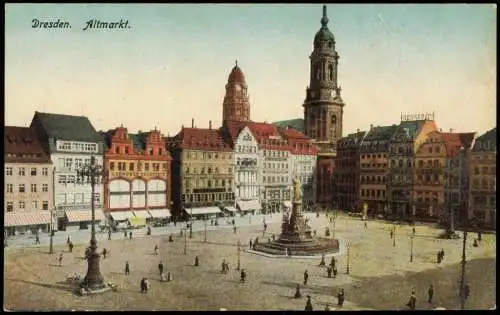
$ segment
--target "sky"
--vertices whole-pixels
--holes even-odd
[[[29,126],[35,111],[87,116],[97,130],[110,130],[123,124],[131,132],[159,129],[166,135],[174,136],[194,118],[196,127],[221,126],[222,106],[228,76],[236,60],[246,77],[253,121],[270,122],[303,117],[303,104],[309,80],[309,62],[314,36],[321,26],[322,4],[7,4],[5,8],[5,125]],[[489,4],[327,4],[329,28],[335,36],[337,52],[340,56],[338,74],[344,102],[343,135],[374,126],[399,124],[401,113],[435,113],[435,122],[444,131],[475,132],[479,135],[496,126],[496,6]],[[130,28],[117,30],[82,30],[88,21],[93,19],[108,22],[128,20]],[[68,21],[72,29],[54,29],[32,28],[33,18],[42,21]]]

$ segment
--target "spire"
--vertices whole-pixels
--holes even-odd
[[[238,66],[238,62],[236,58],[235,63],[236,68]]]
[[[326,27],[329,21],[328,17],[327,16],[327,10],[326,5],[323,5],[323,16],[321,20],[321,23],[323,27]]]

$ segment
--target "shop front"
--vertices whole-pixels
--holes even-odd
[[[92,220],[92,213],[91,209],[83,209],[79,210],[65,210],[65,220],[63,230],[68,231],[85,230],[91,228]],[[96,226],[101,225],[101,222],[106,219],[102,210],[100,209],[95,209],[95,222]]]
[[[4,218],[4,226],[6,231],[6,235],[11,237],[16,236],[26,236],[24,235],[33,236],[39,233],[48,233],[50,230],[51,213],[48,211],[37,211],[35,212],[11,212],[5,213]]]

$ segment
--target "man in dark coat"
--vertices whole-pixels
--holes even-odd
[[[129,263],[130,262],[126,261],[125,268],[125,275],[129,275],[130,273]]]
[[[338,272],[337,271],[337,266],[335,265],[332,267],[333,276],[335,279]]]
[[[198,256],[195,256],[195,261],[194,266],[199,266],[199,260]]]
[[[331,267],[336,266],[336,261],[334,257],[332,256],[331,262],[330,265]]]
[[[71,254],[74,247],[73,243],[71,242],[70,241],[69,247],[69,251]]]
[[[344,290],[342,287],[337,295],[338,303],[337,305],[341,307],[342,307],[345,299],[345,295]]]
[[[311,298],[308,294],[307,299],[306,305],[305,307],[305,311],[313,311],[312,303],[311,302]]]
[[[319,266],[325,266],[325,257],[324,253],[321,257],[321,260]]]
[[[242,269],[240,275],[240,282],[243,283],[245,282],[246,278],[246,271],[245,273],[244,269]]]
[[[308,277],[309,277],[308,272],[309,271],[305,270],[304,275],[304,283],[302,284],[307,285]]]
[[[163,273],[164,271],[164,266],[162,262],[160,262],[158,266],[159,270],[160,277]]]
[[[428,303],[432,303],[433,300],[434,290],[432,283],[428,289]]]
[[[330,266],[328,266],[327,269],[328,278],[332,278],[332,267]]]
[[[294,298],[297,299],[301,297],[302,296],[300,290],[300,284],[297,283],[296,287],[296,291],[294,295]]]
[[[129,239],[132,240],[132,231],[130,231],[129,234]]]

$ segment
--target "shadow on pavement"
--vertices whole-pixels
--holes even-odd
[[[4,280],[9,280],[11,281],[18,282],[35,285],[46,288],[51,289],[56,289],[61,290],[66,292],[75,293],[76,285],[71,285],[63,284],[63,282],[58,282],[59,285],[48,284],[35,282],[31,281],[17,279],[7,278]]]

